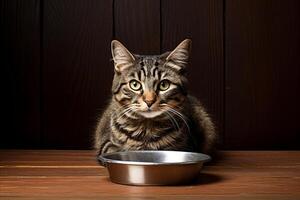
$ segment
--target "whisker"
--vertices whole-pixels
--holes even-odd
[[[186,126],[188,130],[189,134],[192,134],[190,132],[190,128],[186,120],[184,119],[187,119],[185,116],[174,109],[170,107],[169,106],[169,111],[176,115],[183,121]]]
[[[186,116],[174,109],[172,107],[168,105],[165,105],[172,110],[180,115],[185,118],[188,118]],[[180,108],[179,106],[178,108]]]
[[[120,115],[119,111],[122,109],[125,109],[121,111],[121,113],[125,110],[129,107],[131,106],[129,105],[124,105],[118,108],[119,109],[114,110],[113,117],[116,117],[119,113]]]
[[[116,110],[117,111],[119,111],[121,109],[127,108],[131,106],[129,105],[123,105]]]
[[[170,108],[174,108],[172,107],[168,104],[164,103],[162,104],[161,105],[161,106],[165,106]],[[172,105],[175,107],[180,110],[184,108],[183,107],[175,105]]]
[[[116,117],[119,117],[115,120],[118,121],[120,119],[128,112],[133,108],[130,107],[128,108],[127,108],[120,112],[118,116]]]
[[[170,114],[168,110],[164,110],[165,112],[169,117],[168,119],[170,119],[174,127],[178,132],[180,129],[179,125],[175,118]]]

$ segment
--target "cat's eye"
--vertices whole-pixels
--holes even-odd
[[[164,91],[168,89],[170,86],[170,81],[166,80],[164,80],[160,82],[159,85],[159,89],[160,91]]]
[[[131,80],[129,83],[130,88],[133,90],[137,91],[141,89],[142,87],[141,83],[136,80]]]

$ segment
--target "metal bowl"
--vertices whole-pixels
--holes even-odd
[[[207,155],[199,153],[176,151],[127,151],[125,152],[119,152],[100,155],[98,159],[101,165],[107,167],[111,181],[115,183],[130,185],[172,185],[185,184],[190,182],[197,178],[204,162],[208,162],[211,158]]]

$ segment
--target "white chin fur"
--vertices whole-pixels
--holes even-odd
[[[152,111],[148,112],[140,112],[140,114],[146,118],[153,118],[158,116],[162,114],[162,111]]]

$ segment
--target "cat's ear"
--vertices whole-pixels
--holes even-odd
[[[191,49],[191,45],[192,43],[190,39],[185,39],[167,56],[166,61],[166,65],[175,69],[176,70],[180,71],[186,68],[187,64],[188,64],[189,56]]]
[[[118,41],[117,40],[113,40],[111,43],[111,50],[115,68],[116,73],[117,72],[121,72],[134,64],[135,58],[127,49],[127,48]]]

